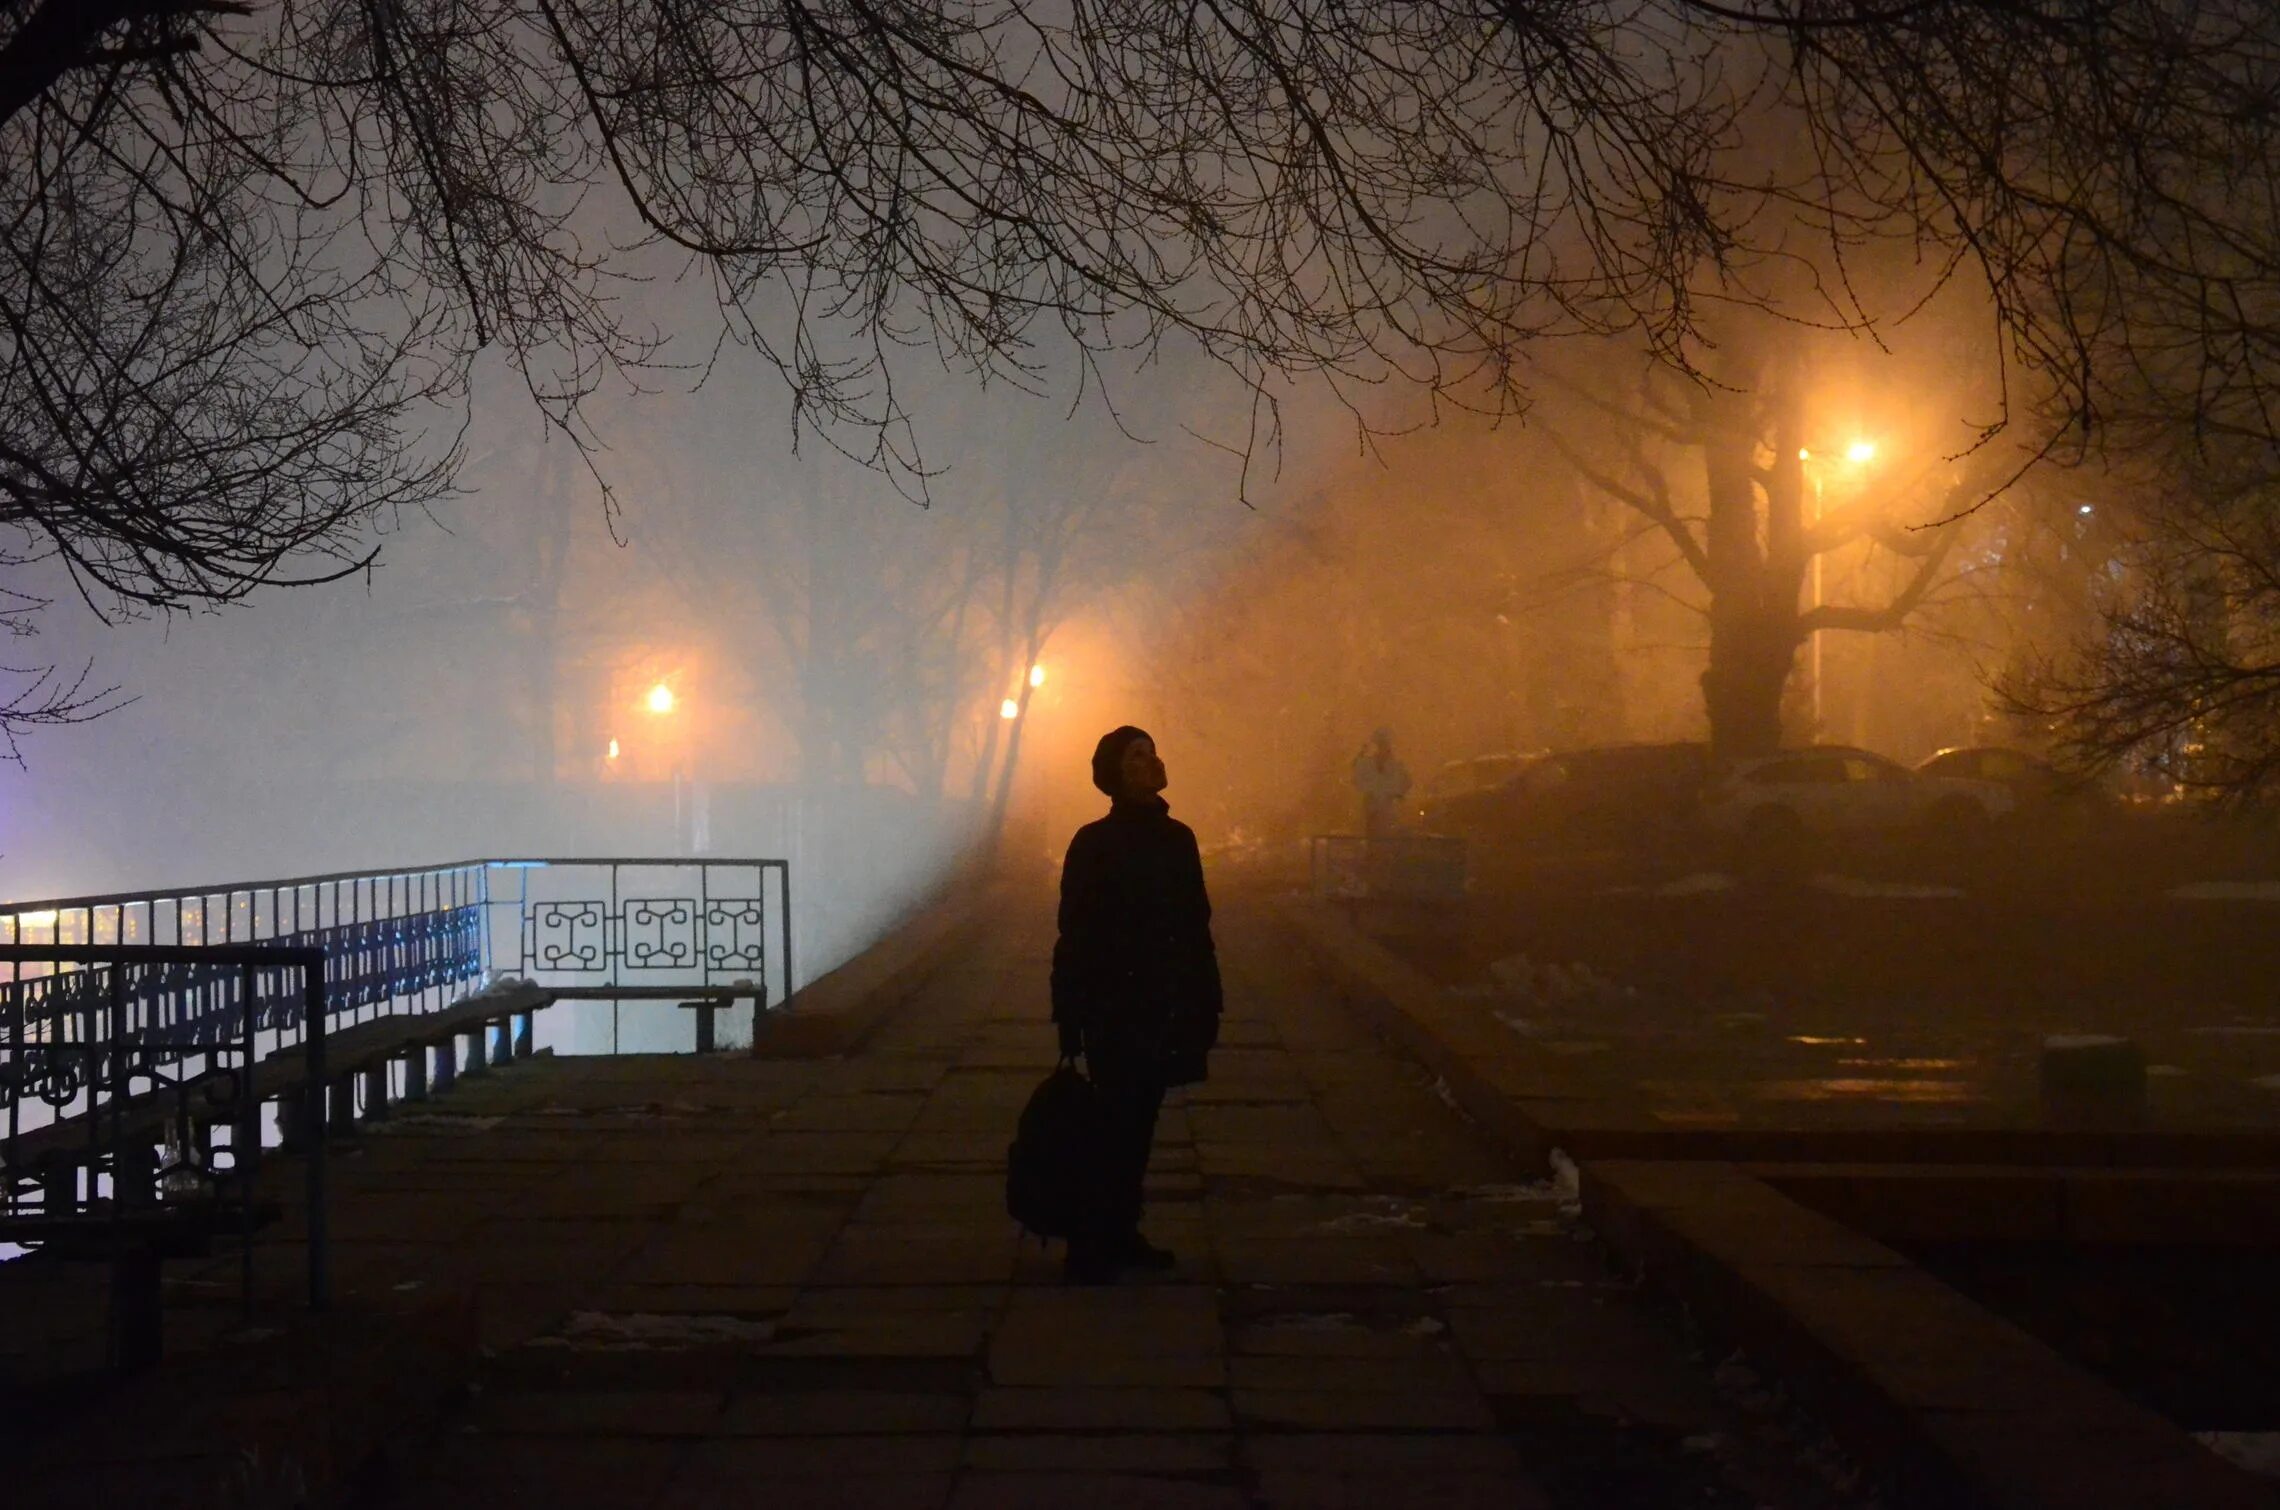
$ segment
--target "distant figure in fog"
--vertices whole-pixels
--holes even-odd
[[[1102,737],[1092,757],[1092,781],[1112,801],[1108,815],[1078,829],[1065,856],[1051,981],[1052,1012],[1063,1055],[1081,1055],[1103,1105],[1107,1131],[1095,1201],[1068,1248],[1067,1275],[1082,1284],[1107,1282],[1122,1268],[1170,1269],[1175,1258],[1140,1235],[1142,1191],[1158,1113],[1166,1088],[1204,1080],[1206,1054],[1216,1041],[1223,998],[1197,841],[1189,827],[1171,818],[1160,794],[1168,780],[1149,734],[1127,725]]]
[[[1373,839],[1388,836],[1400,827],[1400,806],[1412,783],[1405,765],[1394,755],[1391,730],[1380,727],[1352,761],[1351,782],[1363,800],[1364,834]]]

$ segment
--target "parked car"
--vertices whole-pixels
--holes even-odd
[[[1989,745],[1943,749],[1921,762],[1914,768],[1918,778],[1993,784],[2011,792],[2016,812],[2029,813],[2060,803],[2101,804],[2115,799],[2097,783],[2061,772],[2048,761],[2022,751]]]
[[[1709,764],[1707,746],[1697,743],[1601,746],[1551,753],[1533,759],[1499,786],[1446,808],[1435,831],[1462,835],[1480,849],[1536,854],[1549,850],[1655,849],[1683,842],[1694,834],[1697,797]]]
[[[1480,805],[1488,795],[1497,791],[1544,755],[1544,751],[1485,755],[1447,763],[1429,778],[1414,805],[1413,816],[1429,833],[1458,832],[1470,822],[1470,810]]]
[[[1742,841],[1748,851],[1761,852],[1811,837],[1836,838],[1897,835],[1912,829],[1955,838],[1975,834],[2017,807],[2016,795],[1999,781],[1960,775],[1935,774],[1921,777],[1896,762],[1868,751],[1842,746],[1816,746],[1728,762],[1703,789],[1702,822],[1710,832]]]

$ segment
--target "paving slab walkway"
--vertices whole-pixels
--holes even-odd
[[[1208,1083],[1173,1095],[1159,1131],[1146,1230],[1180,1256],[1173,1274],[1097,1289],[1062,1284],[1057,1254],[1022,1241],[1003,1214],[1002,1163],[1017,1111],[1053,1056],[1044,995],[1051,910],[1040,895],[947,964],[855,1054],[832,1060],[713,1058],[538,1059],[494,1074],[364,1136],[335,1163],[336,1279],[347,1307],[430,1290],[472,1296],[484,1351],[465,1402],[396,1442],[364,1499],[375,1507],[609,1506],[1240,1507],[1824,1507],[1867,1503],[1810,1434],[1751,1391],[1745,1371],[1695,1357],[1675,1324],[1614,1274],[1554,1187],[1529,1182],[1480,1140],[1421,1070],[1371,1039],[1240,903],[1219,923],[1230,1005]],[[290,1224],[257,1252],[265,1282],[297,1282],[301,1253]],[[234,1282],[234,1261],[184,1284]]]

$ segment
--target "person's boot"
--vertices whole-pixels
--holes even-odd
[[[1119,1268],[1117,1257],[1105,1244],[1089,1241],[1072,1240],[1068,1245],[1064,1260],[1064,1280],[1070,1284],[1097,1285],[1114,1283],[1118,1276]]]
[[[1135,1228],[1125,1235],[1117,1245],[1116,1260],[1123,1266],[1151,1272],[1167,1272],[1176,1265],[1176,1257],[1170,1250],[1153,1245]]]

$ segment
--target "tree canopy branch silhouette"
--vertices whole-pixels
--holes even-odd
[[[1411,384],[1470,403],[1519,404],[1528,345],[1547,334],[1632,333],[1691,371],[1706,306],[1784,304],[1801,269],[1812,294],[1790,316],[1867,325],[1841,273],[1848,248],[1912,240],[1941,274],[1978,280],[2035,419],[2091,448],[2133,424],[2212,427],[2269,443],[2279,249],[2272,178],[2280,25],[2262,0],[1922,0],[1918,3],[1442,0],[970,0],[17,0],[0,15],[0,517],[10,564],[52,560],[99,611],[186,608],[364,565],[373,520],[449,496],[469,386],[486,351],[502,356],[548,421],[595,455],[581,405],[603,383],[667,360],[642,281],[675,261],[710,289],[726,335],[780,374],[799,425],[924,493],[925,466],[898,378],[915,361],[1030,387],[1174,340],[1195,343],[1261,396],[1239,451],[1274,447],[1276,383]]]

